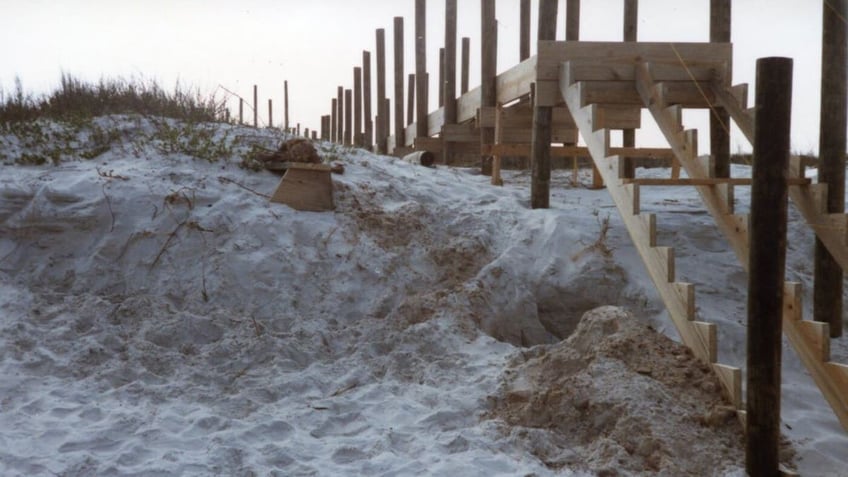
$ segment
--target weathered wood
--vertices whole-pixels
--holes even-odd
[[[415,74],[408,74],[407,109],[407,118],[405,126],[407,126],[414,123],[415,117]],[[407,134],[406,129],[404,134]]]
[[[332,194],[332,179],[328,170],[320,170],[299,168],[289,166],[279,185],[269,201],[286,204],[298,211],[313,211],[317,212],[333,210],[334,206]]]
[[[491,184],[497,186],[503,186],[503,181],[501,175],[501,154],[493,154],[493,161],[491,179]],[[496,105],[495,118],[495,131],[494,146],[496,147],[501,143],[503,135],[502,120],[502,116],[503,108],[501,104]]]
[[[268,98],[268,126],[269,128],[273,128],[273,112],[272,99]]]
[[[354,111],[353,142],[355,146],[362,147],[363,143],[362,132],[363,134],[362,125],[362,67],[354,67]]]
[[[415,36],[416,68],[415,72],[416,78],[416,121],[417,127],[415,137],[427,137],[427,116],[429,108],[427,102],[427,81],[426,58],[426,0],[415,0]]]
[[[244,105],[244,100],[240,96],[239,101],[239,125],[243,125],[244,123],[243,115]]]
[[[445,49],[440,47],[439,52],[439,67],[438,71],[439,75],[438,88],[438,106],[443,108],[444,104],[444,100],[445,66]]]
[[[495,0],[481,0],[481,76],[480,99],[476,107],[494,107],[497,102],[497,88],[496,84],[497,72],[497,26]],[[494,140],[494,128],[480,128],[481,136],[481,144],[492,144]],[[491,157],[481,157],[481,170],[484,175],[491,175]]]
[[[566,0],[565,23],[566,27],[565,38],[566,41],[579,41],[580,29],[580,0]],[[552,40],[556,38],[551,38]]]
[[[253,124],[254,128],[258,128],[258,89],[257,85],[253,85]]]
[[[370,150],[373,144],[373,134],[372,105],[371,68],[370,51],[363,51],[363,114],[363,123],[364,135],[362,143],[363,147]]]
[[[550,192],[550,182],[551,164],[550,157],[552,108],[548,106],[542,106],[537,103],[534,107],[533,132],[531,151],[531,208],[549,208]],[[538,41],[554,40],[556,36],[557,0],[540,0],[538,20]]]
[[[352,144],[352,90],[351,89],[345,89],[344,94],[345,105],[344,106],[344,145],[349,146],[353,145]]]
[[[753,175],[754,181],[751,192],[750,242],[748,296],[747,363],[747,390],[746,423],[747,428],[746,469],[753,476],[777,475],[779,462],[781,354],[782,322],[779,318],[783,311],[788,191],[784,180],[788,170],[792,89],[792,60],[787,58],[765,58],[757,61],[756,107],[759,124],[755,131]]]
[[[719,106],[710,111],[710,149],[715,161],[715,176],[720,177],[730,177],[730,142],[729,129],[730,125],[728,112]],[[731,0],[710,0],[710,42],[717,43],[731,43]]]
[[[520,5],[520,27],[519,31],[520,39],[520,45],[519,60],[522,61],[530,57],[531,22],[531,0],[521,0]]]
[[[338,99],[334,97],[331,101],[331,109],[330,136],[330,140],[335,143],[338,139],[337,133],[338,133],[337,127]]]
[[[444,121],[445,125],[451,125],[456,124],[457,120],[456,82],[457,24],[457,0],[445,0],[445,41],[443,71],[443,91]],[[450,165],[453,161],[452,147],[450,143],[445,143],[443,153],[443,162]]]
[[[344,90],[343,86],[337,86],[337,100],[336,104],[337,108],[336,115],[336,142],[340,144],[344,142],[344,111],[345,107],[344,102]]]
[[[848,15],[848,0],[824,0],[823,11],[821,91],[819,155],[818,181],[827,185],[826,213],[845,213],[846,129],[848,125],[846,121],[846,106],[848,54],[846,50],[846,19]],[[814,286],[814,320],[829,323],[831,337],[842,336],[843,320],[843,270],[822,241],[818,237],[815,245]]]
[[[385,30],[381,28],[376,30],[376,55],[377,107],[376,136],[375,140],[376,146],[376,152],[383,154],[386,152],[386,140],[390,126],[389,118],[382,109],[384,105],[386,97],[386,74],[385,41]]]
[[[464,94],[468,92],[469,87],[470,59],[470,37],[462,37],[461,68],[461,81],[460,94]]]
[[[663,148],[637,148],[609,147],[609,155],[621,156],[625,155],[635,159],[659,159],[671,161],[675,155],[671,149]],[[495,145],[483,145],[481,148],[481,153],[490,155],[499,154],[503,156],[509,156],[530,157],[531,145],[528,143],[502,143]],[[567,158],[568,157],[591,157],[589,149],[583,146],[551,146],[551,157]],[[653,179],[634,179],[638,181],[641,180],[655,180]],[[667,179],[655,179],[662,181]],[[629,182],[626,179],[624,183]]]
[[[329,130],[330,120],[330,116],[326,115],[321,115],[320,139],[325,141],[330,140],[330,134]]]
[[[395,106],[394,115],[394,134],[396,144],[404,144],[404,138],[403,137],[405,128],[404,113],[404,26],[403,17],[394,17],[394,102]]]
[[[624,0],[623,39],[626,42],[633,42],[637,41],[638,31],[638,0]],[[622,129],[622,145],[625,147],[635,147],[635,128],[631,129]],[[621,174],[622,177],[629,178],[635,177],[635,167],[633,161],[625,160]]]
[[[737,186],[751,186],[754,180],[750,178],[722,178],[714,177],[712,178],[682,178],[674,179],[652,178],[624,178],[622,183],[629,184],[636,184],[642,186],[701,186],[718,185],[723,184]],[[788,185],[806,185],[810,183],[810,179],[789,179],[782,181]]]
[[[288,87],[288,83],[286,79],[284,82],[284,130],[288,131],[289,127],[289,102]]]

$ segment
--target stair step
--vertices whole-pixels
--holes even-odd
[[[714,156],[710,155],[702,155],[697,157],[697,162],[701,168],[705,177],[712,178],[716,178],[715,171],[715,161]]]
[[[631,183],[629,184],[624,184],[622,187],[623,189],[631,199],[632,205],[632,209],[630,212],[634,215],[640,215],[640,185]]]
[[[688,129],[683,131],[680,135],[680,139],[683,146],[684,152],[688,154],[692,158],[698,158],[698,133],[697,129]]]
[[[686,317],[688,321],[694,321],[696,313],[695,300],[695,284],[684,282],[674,282],[675,290],[681,303],[683,303],[685,307]]]
[[[663,111],[665,115],[673,124],[680,125],[680,129],[682,130],[682,107],[679,105],[670,105],[672,106],[665,107]]]
[[[784,287],[784,314],[789,316],[792,321],[800,321],[803,317],[803,308],[802,306],[803,290],[801,283],[795,282],[785,282]]]
[[[667,282],[675,282],[675,259],[674,250],[672,247],[662,246],[657,246],[655,247],[651,247],[657,257],[658,263],[662,264],[662,269],[666,277]]]
[[[747,109],[748,99],[748,95],[749,85],[746,83],[743,83],[732,86],[729,89],[730,94],[735,98],[742,109]]]
[[[730,214],[730,217],[734,224],[734,232],[743,237],[746,242],[749,236],[750,216],[747,214]]]
[[[709,354],[708,359],[709,363],[717,363],[717,327],[715,323],[711,323],[698,321],[693,321],[692,323],[697,333],[704,344]]]
[[[751,108],[746,108],[743,113],[748,119],[751,123],[753,125],[755,121],[756,117],[756,108],[754,107],[749,107]]]
[[[801,320],[796,323],[800,331],[807,339],[807,341],[811,342],[818,353],[817,358],[824,363],[830,361],[830,347],[829,324],[825,323],[808,320]]]
[[[728,397],[732,404],[736,409],[741,411],[742,407],[742,373],[740,368],[717,363],[712,364],[714,371],[721,381],[725,383],[725,387],[731,395]]]
[[[646,231],[648,239],[648,247],[656,247],[657,239],[657,234],[656,215],[652,213],[647,213],[645,214],[639,214],[639,217],[642,221]]]

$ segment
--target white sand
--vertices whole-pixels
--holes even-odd
[[[148,138],[154,126],[147,119],[111,117],[99,121],[123,132],[122,139],[95,160],[67,160],[59,166],[0,166],[0,380],[0,475],[579,475],[618,471],[625,475],[694,468],[712,475],[741,475],[742,460],[725,426],[700,426],[705,455],[716,456],[712,467],[673,467],[640,455],[664,448],[630,449],[603,432],[577,444],[568,426],[550,430],[510,420],[495,412],[519,379],[527,357],[563,352],[583,313],[600,305],[617,305],[675,339],[675,333],[606,192],[567,187],[567,174],[555,173],[551,210],[529,210],[528,173],[508,172],[504,189],[490,187],[486,178],[465,169],[424,169],[392,159],[323,145],[324,154],[338,156],[347,172],[335,177],[335,213],[307,213],[272,204],[250,190],[271,194],[279,179],[272,174],[247,172],[236,166],[237,158],[215,163],[164,151]],[[679,278],[698,284],[697,302],[702,319],[719,323],[721,361],[736,364],[744,362],[745,276],[690,190],[643,190],[643,208],[671,212],[659,216],[660,242],[676,247]],[[848,475],[848,438],[789,348],[785,349],[784,421],[803,475]],[[625,388],[664,394],[662,380],[624,369],[613,360],[600,360],[592,372],[608,377],[592,384],[608,405],[623,410],[614,425],[641,422],[657,410],[629,406]],[[811,237],[802,227],[791,227],[788,277],[811,285]],[[221,140],[277,141],[271,132],[210,125]],[[585,249],[596,240],[601,221],[609,215],[612,226],[606,244],[613,249],[610,257]],[[13,159],[29,148],[6,132],[3,155]],[[674,408],[688,423],[704,417],[704,409]],[[676,426],[656,424],[645,428],[671,439]],[[848,361],[844,340],[833,344],[835,354]],[[632,458],[616,470],[615,458]]]

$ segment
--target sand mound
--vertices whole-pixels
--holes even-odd
[[[585,313],[572,337],[558,344],[533,348],[518,356],[507,369],[499,395],[495,398],[490,417],[504,421],[508,438],[520,441],[551,468],[585,469],[601,475],[622,475],[648,471],[663,475],[726,475],[743,465],[742,429],[732,409],[722,397],[717,379],[688,350],[636,321],[620,308],[602,307]]]

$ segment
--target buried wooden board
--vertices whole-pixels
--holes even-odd
[[[290,168],[286,172],[270,200],[271,202],[285,204],[296,210],[303,211],[329,211],[334,209],[332,181],[330,171],[295,168]]]

